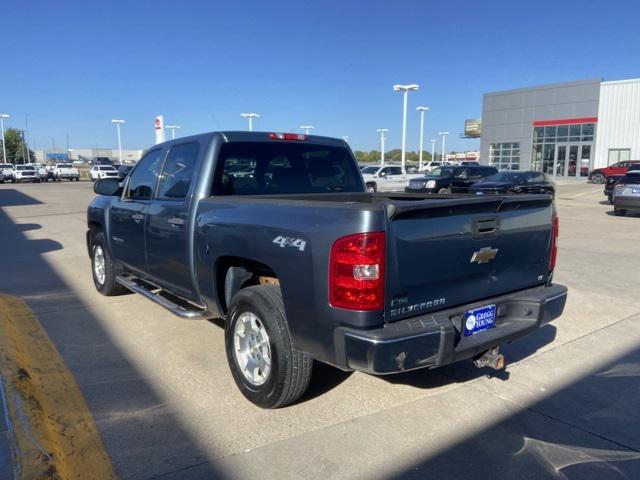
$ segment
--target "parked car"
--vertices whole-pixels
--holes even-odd
[[[91,180],[95,181],[102,178],[119,178],[119,172],[114,166],[106,165],[95,165],[91,167],[89,174],[90,173]]]
[[[48,177],[46,168],[41,164],[37,163],[32,163],[27,165],[33,167],[36,171],[38,177],[38,181],[42,182],[43,181],[47,181]]]
[[[437,161],[432,161],[430,162],[426,162],[421,170],[421,172],[429,172],[433,170],[434,168],[439,167],[443,165],[443,162]]]
[[[3,180],[6,181],[12,181],[13,179],[13,174],[14,164],[7,163],[3,163],[1,164],[0,165],[0,176],[2,176]]]
[[[589,175],[589,179],[595,183],[605,183],[606,177],[610,176],[623,175],[627,172],[630,166],[640,164],[640,160],[633,160],[627,161],[618,162],[614,164],[607,167],[595,169],[591,171]]]
[[[481,164],[477,161],[476,161],[462,160],[464,161],[460,161],[459,164],[461,166],[478,166]]]
[[[626,215],[627,211],[640,211],[640,171],[635,170],[628,172],[620,179],[616,183],[613,195],[614,214],[618,216],[622,216]]]
[[[500,368],[505,362],[497,347],[532,332],[562,314],[568,289],[552,282],[559,222],[551,198],[523,196],[459,196],[405,200],[393,195],[367,193],[353,154],[343,140],[290,133],[216,132],[168,141],[150,148],[125,180],[99,179],[93,186],[98,195],[87,209],[87,245],[95,288],[104,296],[136,291],[182,318],[224,318],[227,359],[235,382],[245,397],[263,408],[278,408],[297,400],[308,387],[314,360],[346,369],[384,375],[419,368],[433,368],[473,357],[478,364]],[[226,173],[240,163],[253,169],[253,175],[238,177]]]
[[[495,167],[483,166],[445,166],[436,168],[426,176],[419,178],[414,178],[409,181],[409,185],[405,188],[405,192],[412,193],[437,193],[441,194],[462,193],[468,193],[470,187],[474,184],[483,180],[499,172]]]
[[[123,181],[133,168],[133,165],[125,165],[123,164],[118,166],[118,179],[122,181],[122,179]]]
[[[67,179],[71,181],[79,181],[80,175],[78,170],[73,164],[69,163],[57,163],[53,169],[53,179],[56,181],[60,181],[64,179]]]
[[[400,165],[384,165],[382,166],[373,166],[367,167],[361,170],[362,175],[364,179],[367,191],[371,192],[382,191],[380,192],[397,191],[403,191],[410,179],[423,176],[415,170],[413,173],[408,173],[409,167],[404,171]]]
[[[33,166],[29,165],[16,165],[13,170],[12,177],[13,182],[19,183],[22,182],[29,182],[36,183],[40,181],[39,177],[36,170]]]
[[[502,171],[472,185],[469,193],[482,194],[549,194],[553,196],[555,193],[555,185],[551,178],[547,174],[537,171]]]
[[[616,183],[625,176],[623,175],[610,175],[606,177],[604,191],[604,195],[607,196],[609,203],[613,205],[613,195]],[[633,171],[640,171],[640,162],[636,163],[632,163],[628,168],[627,173]]]

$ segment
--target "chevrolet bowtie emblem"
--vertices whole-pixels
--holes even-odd
[[[475,263],[482,264],[487,263],[495,258],[498,252],[498,249],[494,249],[490,247],[485,247],[475,252],[474,252],[471,258],[470,263]]]

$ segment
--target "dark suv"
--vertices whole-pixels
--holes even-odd
[[[405,188],[405,192],[412,193],[438,193],[442,194],[459,193],[469,193],[469,190],[472,185],[499,172],[495,167],[485,166],[444,166],[433,169],[427,176],[410,180],[409,185]]]

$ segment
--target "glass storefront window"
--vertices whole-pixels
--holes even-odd
[[[554,126],[546,126],[544,132],[544,136],[545,140],[551,139],[556,137],[556,127]]]
[[[542,142],[544,137],[544,127],[535,127],[534,130],[533,138],[534,142]]]
[[[582,140],[585,141],[592,141],[594,136],[594,129],[595,125],[593,124],[584,124],[582,127]]]
[[[548,174],[553,175],[554,164],[555,152],[555,144],[546,144],[543,146],[542,159],[542,171]]]
[[[520,154],[520,145],[517,141],[513,143],[508,143],[490,144],[490,164],[501,170],[519,170]]]
[[[559,142],[566,141],[567,141],[568,134],[569,128],[566,124],[565,126],[558,126],[557,131],[557,137]]]
[[[569,136],[569,141],[580,141],[581,137],[581,129],[582,125],[571,125],[570,127]]]

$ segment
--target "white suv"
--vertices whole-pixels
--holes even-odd
[[[118,170],[114,166],[102,165],[95,165],[91,167],[90,173],[91,179],[94,181],[105,178],[113,178],[118,179]]]

